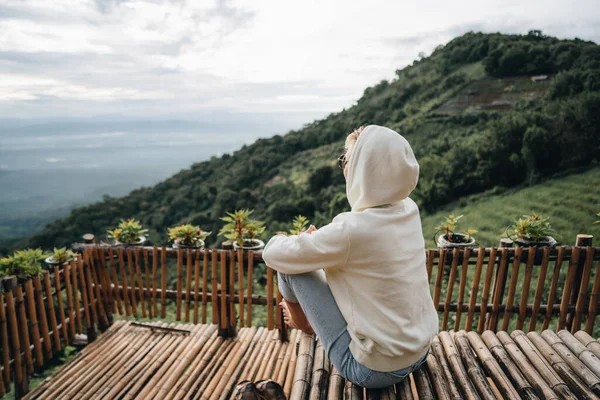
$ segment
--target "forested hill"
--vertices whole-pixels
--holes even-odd
[[[534,183],[560,172],[585,168],[597,163],[600,155],[600,45],[580,40],[560,40],[532,31],[526,35],[468,33],[438,48],[430,55],[397,72],[395,78],[367,88],[354,106],[281,136],[260,140],[231,154],[197,163],[152,187],[140,188],[121,198],[105,197],[103,201],[73,210],[70,216],[50,224],[40,233],[19,243],[16,247],[39,246],[49,249],[54,246],[68,246],[89,231],[103,238],[107,228],[114,227],[121,218],[138,217],[150,231],[152,243],[166,244],[166,228],[181,223],[193,223],[213,232],[207,244],[215,243],[224,213],[241,207],[256,209],[254,216],[267,222],[268,233],[287,228],[295,214],[307,215],[316,226],[327,223],[332,216],[347,209],[343,174],[337,169],[335,159],[342,152],[344,136],[360,125],[373,124],[385,125],[404,135],[412,145],[421,166],[420,182],[412,197],[426,214],[464,196],[488,191],[501,192],[509,187]]]

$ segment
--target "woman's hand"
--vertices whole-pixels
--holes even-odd
[[[314,225],[310,225],[308,229],[304,232],[302,233],[311,234],[313,234],[311,233],[317,230],[317,229]]]

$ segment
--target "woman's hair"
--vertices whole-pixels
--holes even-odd
[[[363,125],[356,129],[351,133],[347,136],[345,143],[345,155],[347,159],[349,157],[348,156],[352,150],[358,138],[363,130],[364,130],[365,126]]]

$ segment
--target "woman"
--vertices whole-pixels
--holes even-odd
[[[369,125],[350,134],[345,141],[346,152],[339,162],[346,179],[346,193],[352,211],[339,214],[331,223],[317,230],[312,226],[306,233],[291,236],[277,235],[270,240],[263,251],[263,258],[268,266],[278,271],[278,285],[284,300],[281,305],[288,323],[308,333],[314,332],[323,345],[331,362],[341,375],[355,384],[369,388],[382,388],[399,382],[426,360],[430,344],[438,331],[438,317],[430,293],[426,270],[425,249],[418,206],[408,197],[417,184],[419,167],[409,143],[393,130],[375,125]]]

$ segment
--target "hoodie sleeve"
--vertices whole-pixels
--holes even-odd
[[[347,260],[350,248],[349,235],[344,223],[331,223],[310,234],[304,234],[289,236],[277,235],[270,239],[263,251],[263,259],[268,266],[277,271],[288,274],[298,274],[316,270],[344,265]]]

